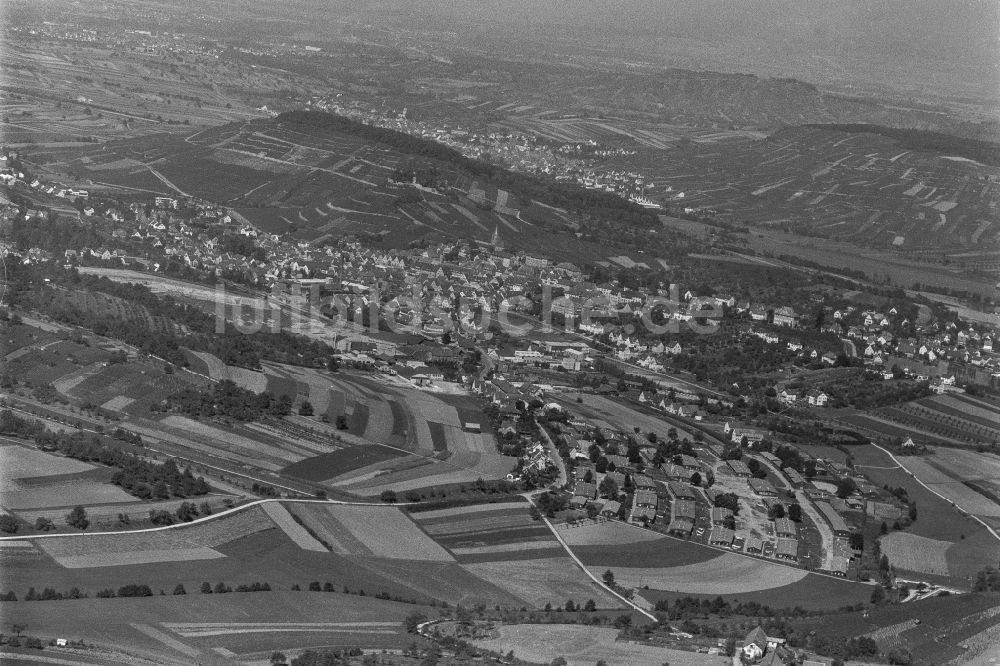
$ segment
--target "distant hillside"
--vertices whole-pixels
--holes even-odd
[[[811,128],[852,133],[862,133],[873,134],[893,139],[899,147],[912,150],[934,152],[944,155],[967,158],[991,166],[1000,166],[1000,144],[988,141],[963,138],[937,132],[915,129],[901,129],[869,124],[814,124],[806,126]]]
[[[588,218],[628,222],[647,227],[659,226],[658,218],[652,213],[616,195],[599,190],[589,190],[575,184],[561,183],[531,175],[514,172],[490,163],[465,157],[455,150],[435,141],[361,123],[342,116],[322,112],[299,110],[282,113],[274,119],[273,123],[319,136],[331,133],[344,134],[383,144],[411,156],[436,160],[499,188],[508,190],[521,200],[537,200],[545,204],[574,212]]]

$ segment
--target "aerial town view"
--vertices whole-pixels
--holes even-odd
[[[467,664],[629,666],[1000,666],[1000,4],[993,0],[756,0],[326,0],[100,0],[0,0],[0,664],[84,666],[454,666]]]

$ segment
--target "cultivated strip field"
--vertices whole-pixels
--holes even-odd
[[[297,515],[339,554],[348,555],[368,555],[381,558],[440,561],[454,561],[448,552],[425,534],[398,508],[387,506],[359,506],[327,504],[291,505],[290,510]]]
[[[420,524],[421,528],[439,543],[447,548],[462,562],[503,561],[563,556],[564,552],[546,525],[531,518],[527,504],[507,502],[490,505],[475,505],[424,512],[411,512],[411,517]]]
[[[295,521],[284,506],[276,502],[267,502],[262,505],[264,511],[271,519],[296,545],[305,550],[319,552],[328,552],[327,548],[313,537],[300,525]]]
[[[976,492],[964,484],[962,480],[942,471],[932,464],[932,458],[908,457],[902,460],[903,465],[918,478],[934,490],[966,511],[979,516],[1000,517],[1000,505],[984,496]],[[988,465],[989,461],[983,456],[983,464]],[[975,478],[982,478],[982,471]]]

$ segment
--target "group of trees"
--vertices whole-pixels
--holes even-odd
[[[173,497],[183,498],[206,495],[212,490],[209,484],[201,477],[195,477],[188,466],[182,472],[171,458],[160,464],[141,459],[131,454],[125,454],[117,465],[119,469],[112,477],[112,482],[141,499],[169,499]]]
[[[287,395],[275,396],[267,390],[259,394],[242,388],[230,380],[224,380],[214,385],[209,389],[200,389],[188,388],[169,396],[166,402],[165,409],[182,413],[187,415],[204,417],[221,416],[241,421],[253,421],[267,415],[281,417],[292,413],[292,399]]]

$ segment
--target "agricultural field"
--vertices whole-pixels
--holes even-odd
[[[411,511],[411,518],[418,523],[422,530],[447,549],[462,563],[517,560],[560,556],[564,555],[563,549],[545,524],[532,519],[528,511],[528,504],[519,502],[507,502],[494,504],[480,505],[428,511]]]
[[[711,560],[695,564],[664,567],[614,567],[602,563],[598,565],[588,565],[593,573],[600,574],[607,568],[611,568],[620,584],[630,587],[701,594],[730,594],[762,591],[793,584],[804,579],[808,573],[804,570],[728,553],[724,553]]]
[[[274,524],[265,511],[257,506],[212,520],[184,527],[141,532],[112,534],[71,535],[36,539],[31,542],[63,568],[75,569],[221,558],[223,554],[213,548],[245,536],[274,528]]]
[[[569,598],[582,603],[592,598],[600,608],[618,608],[620,602],[587,577],[570,559],[545,524],[531,519],[526,502],[502,502],[423,511],[411,511],[410,516],[431,538],[449,550],[465,569],[474,575],[497,586],[529,606],[540,608],[547,603],[562,604]]]
[[[725,666],[731,663],[731,658],[717,655],[713,656],[687,651],[616,641],[618,630],[610,627],[591,627],[580,625],[501,625],[498,638],[472,641],[476,646],[504,653],[512,650],[516,658],[535,663],[550,663],[557,657],[563,656],[571,666],[590,665],[602,660],[610,664],[655,664],[668,663],[679,666]]]
[[[954,595],[934,597],[915,602],[878,607],[865,614],[855,612],[827,614],[821,617],[793,621],[797,628],[805,632],[813,631],[828,638],[849,637],[867,635],[875,640],[883,650],[904,646],[927,663],[943,664],[948,663],[956,664],[977,663],[990,663],[984,656],[995,655],[995,650],[988,650],[981,640],[995,634],[1000,624],[1000,593]]]
[[[638,590],[640,595],[652,603],[661,600],[677,600],[688,596],[700,599],[712,599],[721,595],[725,600],[735,603],[752,601],[776,608],[793,608],[797,606],[807,609],[828,611],[850,605],[869,602],[871,594],[871,586],[813,573],[809,573],[801,580],[791,584],[755,592],[711,594],[655,590]]]
[[[945,541],[951,544],[945,555],[950,576],[947,582],[958,587],[968,587],[978,571],[1000,560],[1000,542],[972,518],[925,488],[906,471],[896,465],[888,455],[871,445],[851,448],[857,468],[878,486],[887,485],[891,488],[902,487],[907,491],[909,499],[918,505],[918,520],[907,529],[908,533],[938,541]],[[911,457],[902,457],[901,461],[908,466],[911,462]]]
[[[5,618],[29,625],[31,633],[49,638],[62,637],[99,645],[126,646],[129,653],[161,663],[163,659],[185,663],[217,663],[220,653],[240,660],[276,650],[331,646],[402,649],[414,641],[414,635],[406,633],[402,620],[415,610],[430,612],[429,608],[359,596],[334,593],[288,592],[234,593],[223,595],[192,594],[194,589],[184,596],[158,596],[142,599],[118,598],[15,603],[4,606]]]
[[[423,560],[448,562],[453,560],[450,554],[418,528],[401,509],[389,506],[362,506],[314,504],[310,505],[293,505],[291,511],[316,533],[321,540],[329,544],[333,552],[343,555],[357,555],[391,559]]]
[[[101,467],[20,445],[0,445],[0,507],[19,514],[30,515],[31,520],[48,509],[63,507],[67,510],[78,504],[87,506],[138,501],[120,488],[109,483],[110,471]],[[59,511],[60,522],[66,511]]]
[[[964,394],[945,394],[926,398],[876,410],[873,415],[910,430],[917,439],[931,443],[938,439],[967,446],[979,444],[988,445],[1000,440],[1000,408],[993,404]]]
[[[887,556],[891,565],[901,571],[915,572],[943,576],[949,576],[947,552],[952,545],[950,542],[931,539],[904,532],[894,532],[882,537],[879,541],[881,552]]]

